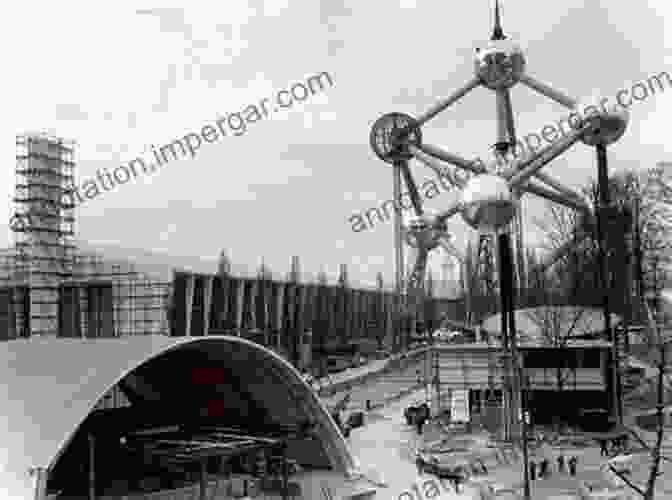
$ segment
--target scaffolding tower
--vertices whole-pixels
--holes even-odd
[[[478,237],[477,262],[477,271],[480,281],[481,288],[480,292],[483,296],[490,297],[495,297],[498,290],[498,286],[496,268],[496,253],[494,233],[480,233]]]
[[[27,134],[16,136],[16,178],[14,202],[15,212],[12,217],[11,229],[14,233],[15,261],[14,279],[25,284],[23,295],[15,299],[27,305],[27,323],[24,327],[24,335],[58,335],[59,326],[60,284],[72,274],[74,225],[74,143],[44,134]]]

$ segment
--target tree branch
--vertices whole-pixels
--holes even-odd
[[[616,470],[610,463],[608,466],[611,471],[618,477],[625,482],[628,486],[634,490],[639,494],[645,498],[645,491],[641,489],[638,485],[635,484],[621,472]]]

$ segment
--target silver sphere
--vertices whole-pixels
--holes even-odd
[[[405,238],[409,246],[413,248],[425,248],[429,250],[435,249],[438,245],[441,237],[447,229],[445,225],[437,223],[436,216],[432,213],[425,213],[424,215],[411,217],[406,227]]]
[[[525,66],[525,59],[522,50],[519,45],[509,40],[494,40],[486,42],[482,47],[476,49],[475,64],[475,74],[481,81],[483,85],[493,90],[510,88],[516,84],[520,79],[524,72]]]
[[[614,143],[622,137],[627,127],[629,120],[629,111],[616,103],[610,103],[609,100],[598,97],[591,97],[591,98],[580,101],[570,115],[570,125],[576,129],[582,124],[586,123],[590,124],[589,129],[583,134],[582,141],[585,145],[594,146],[599,144],[608,145]]]
[[[488,174],[482,174],[469,180],[462,193],[462,202],[464,206],[462,213],[463,220],[470,226],[480,230],[493,231],[506,225],[512,220],[516,212],[518,200],[509,187],[505,179],[496,175]]]

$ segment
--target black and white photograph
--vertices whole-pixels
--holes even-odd
[[[623,2],[600,0],[474,0],[467,2],[424,0],[231,0],[224,2],[98,2],[8,2],[3,15],[11,70],[5,101],[16,138],[14,165],[4,170],[5,240],[0,242],[0,500],[672,500],[672,127],[672,3],[666,0]]]

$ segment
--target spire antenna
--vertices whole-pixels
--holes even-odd
[[[503,31],[501,24],[500,4],[499,0],[495,0],[494,23],[493,33],[491,39],[492,40],[502,40],[506,38]]]

